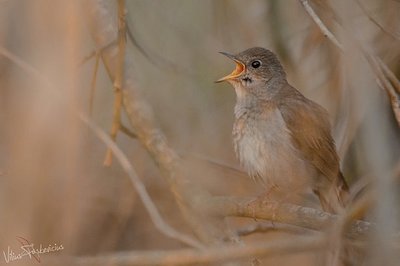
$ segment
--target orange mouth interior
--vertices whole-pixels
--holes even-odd
[[[233,72],[226,76],[216,81],[216,82],[220,82],[225,81],[227,80],[236,78],[242,75],[242,74],[245,70],[245,65],[239,61],[235,60],[236,66]]]

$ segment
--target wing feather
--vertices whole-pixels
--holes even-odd
[[[310,100],[309,100],[299,93],[296,93],[293,97],[287,98],[281,102],[279,108],[289,130],[291,134],[292,140],[295,146],[301,153],[305,159],[309,161],[312,165],[319,173],[328,178],[332,183],[339,175],[339,160],[336,152],[334,140],[331,135],[331,128],[327,111],[319,105]]]

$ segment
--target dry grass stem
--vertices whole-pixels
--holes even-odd
[[[95,63],[93,71],[93,73],[90,90],[89,103],[89,114],[92,115],[93,109],[94,101],[96,86],[97,76],[99,65],[100,60],[100,56],[101,55],[97,54],[95,56]]]
[[[312,208],[285,203],[279,203],[275,201],[268,201],[251,198],[229,197],[214,197],[210,203],[211,213],[215,213],[227,217],[231,216],[238,217],[244,217],[267,220],[317,231],[321,231],[332,226],[338,220],[338,216],[334,215]],[[348,237],[352,239],[363,239],[373,229],[374,225],[369,222],[359,220],[355,221],[352,221],[350,228],[345,234]]]
[[[325,25],[310,5],[308,0],[299,0],[300,2],[304,7],[304,8],[306,11],[317,25],[325,36],[334,44],[341,50],[343,50],[343,47],[336,38],[333,34]]]
[[[91,52],[82,59],[78,65],[78,67],[84,66],[83,65],[87,62],[91,60],[91,59],[96,57],[97,55],[101,55],[102,52],[107,49],[112,47],[116,44],[117,40],[114,40],[100,48],[100,49],[95,50]]]
[[[302,227],[292,226],[294,225],[276,223],[270,222],[259,222],[257,223],[251,224],[238,229],[235,233],[239,236],[246,236],[258,233],[279,232],[283,232],[295,234],[306,234],[315,233],[316,231],[309,230]]]
[[[400,40],[400,36],[391,32],[391,31],[386,30],[386,28],[377,21],[373,16],[364,6],[359,0],[355,0],[361,9],[371,22],[374,24],[382,31],[393,38],[393,39]]]
[[[377,78],[377,83],[387,94],[391,104],[392,109],[399,127],[400,125],[400,100],[399,96],[394,87],[388,78],[385,73],[390,76],[395,85],[399,85],[397,78],[394,77],[394,75],[382,61],[378,58],[373,56],[366,52],[364,53]]]
[[[325,248],[327,240],[321,237],[292,236],[291,239],[269,241],[265,241],[257,243],[252,243],[245,246],[235,246],[229,245],[198,250],[189,249],[169,251],[162,250],[152,251],[130,252],[124,252],[101,256],[79,258],[75,260],[81,266],[98,265],[179,265],[204,264],[211,263],[219,263],[245,259],[254,257],[277,256],[293,254],[301,252],[314,252]]]
[[[131,138],[137,138],[136,134],[129,129],[128,127],[121,123],[120,126],[120,131],[125,134]]]
[[[125,0],[118,0],[118,59],[116,73],[113,86],[114,86],[114,100],[113,119],[111,131],[110,135],[113,140],[116,141],[117,134],[120,129],[121,119],[122,97],[122,89],[124,74],[124,68],[126,41],[126,26],[125,15],[126,17]],[[104,166],[110,166],[112,163],[112,152],[108,148],[104,162]]]

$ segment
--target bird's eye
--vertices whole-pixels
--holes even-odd
[[[251,65],[253,68],[259,68],[261,66],[261,62],[262,61],[256,60],[252,62]]]

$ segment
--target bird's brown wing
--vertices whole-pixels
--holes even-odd
[[[290,99],[286,99],[284,103],[280,105],[280,110],[283,117],[290,132],[295,146],[300,151],[304,158],[310,162],[320,173],[328,178],[332,182],[334,178],[338,175],[339,168],[339,164],[334,142],[331,136],[331,129],[327,112],[319,105],[301,96]]]
[[[294,145],[301,153],[304,159],[310,163],[318,173],[314,185],[314,191],[319,197],[324,210],[334,212],[338,211],[337,205],[343,206],[348,192],[347,186],[340,171],[339,164],[339,160],[336,151],[334,141],[331,135],[331,130],[328,113],[325,109],[298,93],[290,97],[286,97],[279,106],[283,118],[291,134]]]

